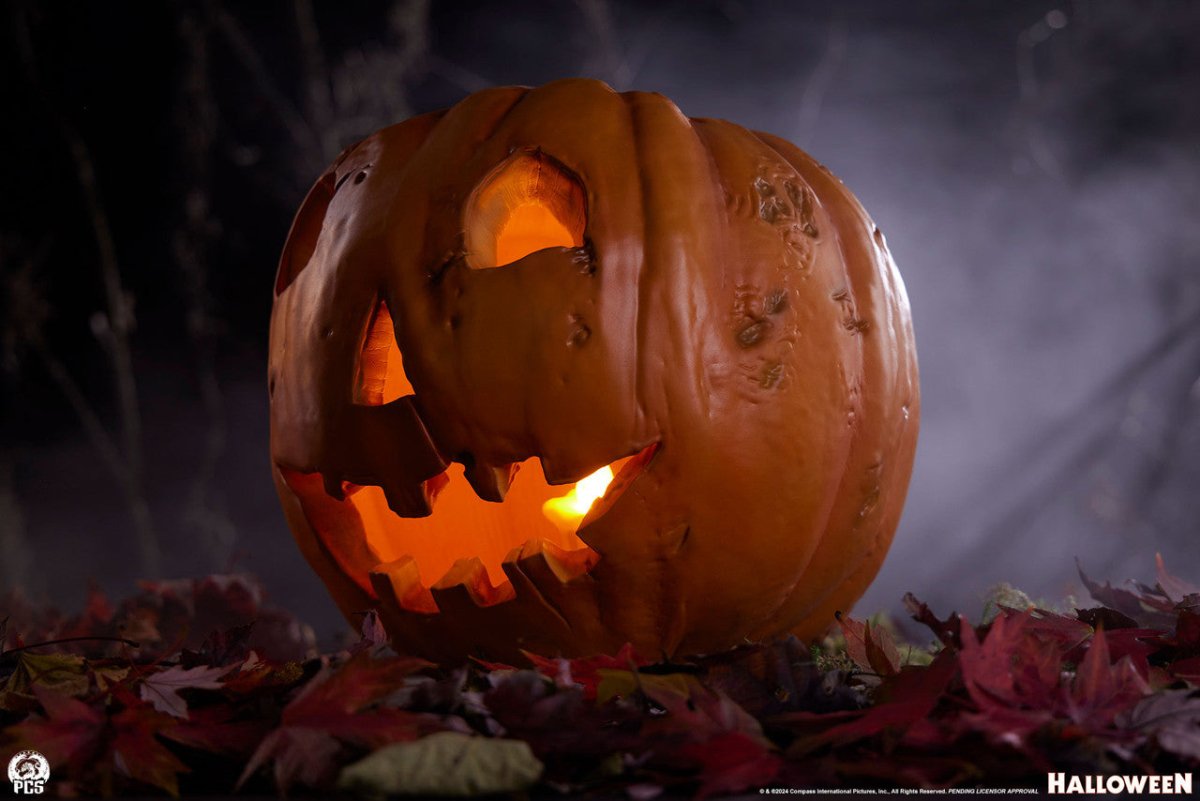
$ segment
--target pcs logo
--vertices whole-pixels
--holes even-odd
[[[41,753],[31,750],[17,752],[10,760],[8,766],[8,778],[12,782],[14,794],[41,794],[50,775],[50,767],[48,761]]]

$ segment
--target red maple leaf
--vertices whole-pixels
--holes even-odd
[[[364,650],[336,669],[327,665],[303,687],[299,693],[283,710],[281,724],[262,741],[248,762],[237,783],[238,788],[265,763],[273,761],[275,782],[281,791],[296,782],[311,786],[321,786],[334,774],[343,743],[374,749],[391,742],[414,739],[422,733],[439,727],[434,717],[380,705],[381,701],[400,687],[405,677],[417,670],[431,666],[427,662],[413,658],[374,659]]]
[[[90,770],[103,774],[114,772],[166,791],[172,795],[178,795],[178,774],[189,770],[158,740],[158,736],[174,725],[174,718],[159,713],[127,693],[114,693],[113,699],[124,707],[109,719],[100,708],[35,686],[34,691],[46,714],[29,718],[11,729],[21,746],[41,751],[52,764],[66,765],[70,776],[78,778]]]
[[[522,651],[523,655],[530,661],[538,672],[554,681],[560,687],[579,685],[582,689],[586,700],[596,700],[598,687],[603,679],[602,670],[631,670],[648,665],[647,661],[641,658],[630,643],[626,643],[614,656],[600,655],[572,659],[548,658],[530,652]],[[503,665],[491,665],[479,662],[490,669],[516,669]]]
[[[179,720],[174,726],[164,729],[160,734],[170,740],[199,750],[248,758],[270,731],[270,722],[252,714],[240,714],[237,707],[226,704],[217,704],[189,710],[189,717],[185,720]]]
[[[700,783],[695,798],[701,799],[714,795],[738,793],[748,789],[765,785],[773,780],[782,766],[782,760],[765,746],[762,741],[737,731],[723,733],[702,742],[686,744],[675,750],[673,755],[676,759],[692,763],[693,769],[697,770]]]
[[[52,765],[67,765],[72,775],[79,773],[101,753],[105,747],[104,732],[107,720],[103,712],[84,702],[35,685],[33,691],[44,711],[42,716],[34,715],[8,730],[17,739],[17,748],[28,748],[41,752]]]
[[[1073,721],[1094,731],[1111,725],[1117,715],[1130,709],[1150,691],[1148,684],[1135,668],[1129,656],[1123,656],[1114,665],[1110,660],[1106,634],[1102,628],[1095,633],[1085,657],[1078,667],[1067,698],[1068,713]]]
[[[157,736],[173,727],[175,719],[156,711],[148,704],[139,703],[127,707],[112,717],[111,759],[117,772],[144,783],[164,790],[173,796],[178,796],[178,774],[191,772],[178,758],[161,743]]]
[[[828,719],[834,725],[812,736],[803,738],[792,747],[791,754],[803,754],[825,744],[839,745],[874,736],[886,731],[906,732],[912,726],[927,719],[940,701],[959,668],[956,654],[950,650],[944,650],[937,655],[928,667],[908,666],[887,679],[881,687],[878,703],[862,712],[831,714],[818,717],[805,713],[778,716],[772,722],[781,723],[795,722],[810,727],[820,718]],[[857,716],[850,720],[844,720],[851,715]]]

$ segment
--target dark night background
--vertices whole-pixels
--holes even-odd
[[[975,616],[988,586],[1005,580],[1053,601],[1078,590],[1074,556],[1095,576],[1151,578],[1156,550],[1177,574],[1200,580],[1200,101],[1200,4],[1180,2],[750,2],[502,2],[178,2],[157,3],[5,3],[0,60],[4,156],[0,200],[0,584],[76,609],[90,580],[120,596],[141,576],[244,570],[261,575],[272,597],[330,636],[341,619],[290,539],[269,477],[264,369],[273,271],[291,216],[309,185],[341,148],[383,125],[455,102],[480,87],[583,75],[668,95],[689,115],[719,117],[791,138],[826,164],[852,188],[886,234],[913,301],[924,401],[921,441],[905,516],[886,565],[858,611],[895,608],[904,590]]]

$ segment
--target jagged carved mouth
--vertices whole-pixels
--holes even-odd
[[[391,511],[379,487],[348,487],[348,498],[361,518],[368,543],[380,560],[372,572],[387,576],[400,606],[414,612],[439,612],[435,597],[437,592],[462,585],[478,605],[491,605],[515,598],[507,566],[539,553],[563,583],[588,573],[601,558],[579,535],[579,530],[601,518],[649,463],[658,446],[654,443],[636,454],[618,459],[573,485],[552,485],[545,481],[539,460],[532,458],[522,462],[502,503],[481,500],[466,479],[462,465],[452,464],[444,474],[446,481],[434,504],[433,514],[424,518],[403,518]]]
[[[380,576],[387,576],[391,594],[409,611],[437,612],[437,591],[462,585],[478,605],[491,605],[515,597],[506,565],[538,553],[563,583],[590,571],[601,558],[578,534],[606,513],[649,463],[657,449],[657,441],[633,453],[627,453],[573,484],[549,484],[537,456],[504,467],[511,472],[506,491],[490,499],[461,461],[451,462],[442,473],[424,480],[431,502],[431,514],[424,517],[402,516],[391,509],[382,487],[340,481],[342,499],[328,496],[320,473],[303,473],[280,465],[280,474],[299,500],[310,525],[327,552],[364,590]],[[385,303],[379,302],[370,320],[360,356],[354,401],[360,406],[382,406],[415,395],[395,341],[391,316]],[[356,517],[361,524],[361,535],[351,521]]]

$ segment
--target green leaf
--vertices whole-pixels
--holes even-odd
[[[528,744],[523,741],[470,736],[456,732],[439,732],[413,742],[392,744],[383,748],[342,770],[338,784],[341,790],[367,796],[400,795],[471,796],[517,792],[530,788],[542,774],[543,765],[533,754]]]
[[[57,653],[43,654],[25,652],[20,654],[17,668],[8,679],[3,688],[6,693],[29,695],[34,687],[50,689],[67,696],[76,697],[86,694],[91,689],[85,661],[81,656]]]

